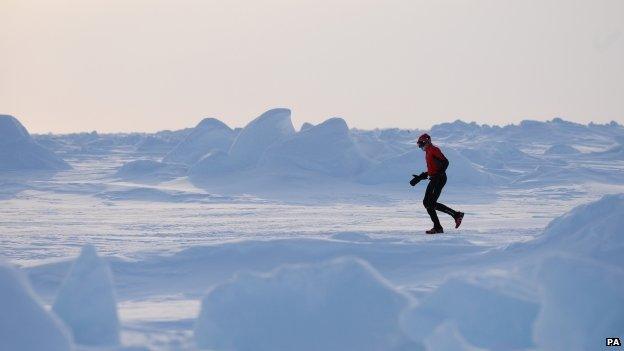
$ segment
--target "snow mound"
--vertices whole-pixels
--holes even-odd
[[[314,127],[314,125],[310,123],[306,122],[304,122],[301,127],[300,130],[300,131],[304,131],[309,129],[313,127]]]
[[[215,150],[228,151],[235,137],[235,133],[232,129],[222,122],[213,118],[206,118],[201,121],[185,139],[166,155],[163,159],[164,162],[183,163],[191,166],[211,151]]]
[[[207,155],[190,168],[189,175],[191,178],[200,180],[204,177],[208,177],[221,176],[241,169],[241,166],[233,161],[226,153],[216,150]]]
[[[481,185],[490,186],[501,183],[501,179],[491,174],[480,169],[453,148],[446,148],[442,151],[449,161],[449,166],[447,170],[449,185]],[[422,160],[424,166],[424,156]]]
[[[483,287],[472,283],[456,279],[452,279],[444,283],[435,291],[428,296],[417,306],[405,314],[403,321],[404,328],[413,340],[424,340],[431,335],[442,323],[451,323],[456,326],[457,330],[466,341],[477,347],[495,350],[525,349],[533,346],[532,335],[532,327],[539,310],[538,304],[525,300],[495,289]]]
[[[530,168],[539,163],[539,159],[529,155],[519,149],[511,143],[498,141],[486,141],[477,144],[475,148],[463,148],[460,153],[472,162],[476,163],[489,169],[499,169],[516,168],[523,169]]]
[[[80,256],[76,260],[61,287],[52,308],[61,319],[71,328],[74,341],[79,344],[88,345],[119,345],[119,324],[111,271],[107,263],[98,256],[94,247],[86,244],[82,249]]]
[[[349,129],[345,121],[340,118],[330,118],[322,123],[299,133],[286,140],[274,144],[266,150],[265,154],[259,164],[270,170],[278,170],[290,173],[300,170],[317,172],[338,177],[347,177],[358,173],[368,166],[368,161],[361,153],[349,134]]]
[[[389,129],[368,131],[355,129],[351,130],[351,134],[357,146],[365,156],[372,160],[380,161],[397,156],[415,148],[415,142],[410,139],[406,139],[404,135],[394,129]],[[413,134],[408,136],[413,139]]]
[[[469,344],[458,331],[456,326],[451,322],[445,322],[440,325],[425,339],[424,343],[427,350],[436,351],[485,351],[485,349],[475,347]]]
[[[0,259],[0,350],[38,351],[42,350],[51,351],[67,351],[72,349],[69,334],[57,318],[45,310],[21,273]]]
[[[540,349],[558,351],[593,350],[599,348],[600,342],[604,343],[605,337],[620,336],[624,335],[624,287],[622,283],[624,279],[624,273],[621,268],[610,267],[600,264],[572,258],[560,257],[554,257],[544,261],[539,272],[540,288],[542,307],[538,319],[535,324],[535,339]]]
[[[116,177],[126,180],[158,180],[162,181],[186,175],[187,171],[187,166],[180,164],[173,164],[164,162],[160,162],[152,160],[136,160],[127,163],[121,166],[115,174]]]
[[[599,152],[593,152],[587,155],[591,158],[594,159],[598,158],[610,160],[624,160],[624,145],[617,145],[612,147],[607,150]]]
[[[176,141],[169,140],[156,136],[151,135],[146,137],[141,141],[140,141],[136,147],[136,149],[138,152],[150,154],[160,154],[169,152],[178,144],[174,142]]]
[[[424,154],[419,150],[413,149],[397,156],[392,157],[378,163],[367,170],[358,176],[358,181],[365,184],[396,183],[401,183],[408,184],[412,177],[412,174],[418,174],[426,169],[424,162]]]
[[[291,117],[291,110],[283,108],[276,108],[266,112],[249,123],[240,133],[236,138],[228,152],[234,161],[247,167],[251,167],[255,166],[269,146],[274,143],[285,139],[295,134],[295,130],[292,124]]]
[[[467,123],[460,120],[455,120],[457,121],[443,123],[435,125],[431,127],[430,135],[432,135],[436,138],[446,138],[458,140],[465,139],[472,139],[483,134],[484,130],[489,126],[481,126],[476,124],[476,122]]]
[[[72,168],[68,164],[49,150],[35,142],[23,125],[17,119],[12,116],[6,115],[0,115],[0,171],[5,170],[13,171],[18,170],[59,170]]]
[[[195,331],[195,337],[199,347],[220,350],[298,350],[302,351],[309,350],[399,350],[407,342],[399,326],[399,314],[408,305],[408,298],[392,287],[365,262],[351,258],[340,258],[327,262],[308,265],[284,266],[268,274],[262,275],[243,274],[238,276],[230,282],[216,287],[204,299]]]
[[[30,140],[30,135],[26,129],[15,117],[8,115],[0,115],[0,134],[2,137],[0,140],[3,144]]]
[[[546,150],[545,150],[544,154],[547,155],[570,155],[579,154],[580,152],[579,150],[569,145],[565,144],[554,144]]]
[[[624,227],[624,194],[605,195],[600,200],[578,206],[567,213],[551,221],[542,235],[528,243],[514,245],[509,248],[530,247],[532,251],[539,249],[570,254],[575,256],[588,257],[603,262],[607,262],[620,267],[624,267],[624,256],[620,254],[624,251],[624,237],[621,232]]]

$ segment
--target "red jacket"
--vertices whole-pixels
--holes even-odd
[[[437,146],[431,144],[427,147],[425,156],[427,167],[427,174],[430,176],[445,172],[448,165],[448,160]]]

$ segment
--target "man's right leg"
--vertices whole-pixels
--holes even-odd
[[[448,214],[454,218],[456,217],[457,213],[456,211],[450,208],[443,204],[436,202],[435,206],[435,210],[440,211],[444,213]]]

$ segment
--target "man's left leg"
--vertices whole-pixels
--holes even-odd
[[[458,228],[463,218],[464,214],[463,212],[456,211],[452,209],[441,203],[437,202],[437,198],[436,197],[435,210],[451,215],[455,221],[455,228]],[[441,183],[440,187],[440,191],[438,194],[438,198],[441,193],[442,189],[444,186],[447,180],[446,175],[442,176],[441,175],[440,183]]]

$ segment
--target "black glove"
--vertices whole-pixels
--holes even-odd
[[[413,178],[410,182],[411,187],[412,186],[414,186],[417,184],[422,180],[424,180],[428,178],[428,173],[426,172],[422,172],[421,174],[417,175],[413,174]]]
[[[413,178],[409,181],[411,182],[409,182],[411,186],[414,186],[420,182],[421,178],[419,176],[415,175],[413,175]]]

